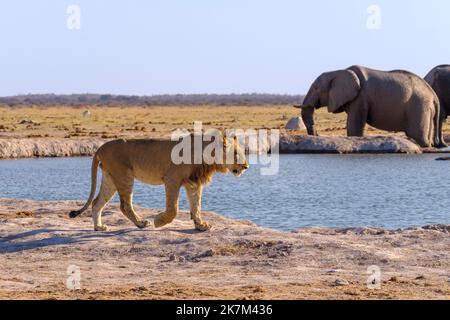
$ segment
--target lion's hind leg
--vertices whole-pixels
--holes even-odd
[[[149,225],[149,221],[144,219],[136,213],[133,207],[132,200],[132,191],[134,182],[134,178],[131,174],[127,176],[122,178],[120,182],[116,184],[120,198],[120,208],[123,214],[130,220],[139,228],[144,228]]]
[[[94,231],[107,231],[108,227],[102,223],[102,214],[103,210],[106,205],[112,198],[115,194],[117,190],[112,178],[107,172],[103,171],[102,174],[102,181],[99,193],[93,202],[92,209],[92,216],[94,224]]]

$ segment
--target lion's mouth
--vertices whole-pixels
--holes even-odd
[[[232,174],[236,176],[241,176],[249,167],[249,165],[248,164],[244,164],[244,165],[237,167],[231,170]]]
[[[236,169],[232,170],[233,175],[235,175],[237,177],[241,176],[245,170],[241,170]]]

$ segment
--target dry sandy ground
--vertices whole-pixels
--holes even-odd
[[[340,230],[317,228],[300,229],[294,232],[282,232],[255,226],[252,222],[232,220],[214,213],[205,213],[207,220],[213,224],[213,229],[205,233],[195,232],[187,212],[182,212],[173,223],[159,230],[151,228],[140,230],[132,226],[114,204],[107,208],[104,220],[113,229],[108,233],[93,232],[91,220],[87,215],[71,221],[66,215],[69,211],[80,206],[82,202],[40,202],[23,200],[1,199],[0,207],[0,298],[5,299],[124,299],[377,299],[450,299],[450,225],[392,231],[377,229],[356,229]],[[381,270],[381,289],[367,289],[367,267],[376,264]],[[69,290],[66,286],[68,268],[71,264],[80,267],[80,290]],[[151,220],[158,210],[138,208],[139,213]]]

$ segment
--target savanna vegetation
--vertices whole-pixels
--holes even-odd
[[[237,106],[221,106],[213,105],[191,106],[180,105],[147,107],[141,106],[116,106],[112,107],[95,105],[73,106],[61,105],[59,106],[0,106],[0,137],[31,138],[51,137],[66,138],[100,137],[108,139],[119,137],[140,137],[164,135],[178,128],[193,129],[193,121],[202,121],[204,128],[213,128],[224,129],[228,128],[241,129],[255,128],[283,129],[289,119],[300,115],[298,110],[289,105]],[[346,135],[346,114],[329,114],[325,108],[317,111],[315,116],[319,135]],[[366,135],[389,134],[388,132],[380,131],[368,126],[366,130]],[[444,127],[444,133],[450,133],[450,127],[447,123]]]

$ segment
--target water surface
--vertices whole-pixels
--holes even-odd
[[[272,176],[260,176],[260,165],[253,165],[240,179],[230,175],[217,174],[212,184],[205,188],[203,199],[203,209],[218,212],[229,217],[252,220],[259,225],[286,230],[291,230],[305,226],[349,227],[354,226],[369,226],[391,228],[418,226],[437,223],[450,223],[450,162],[434,161],[436,155],[281,155],[279,174]],[[90,158],[48,158],[44,159],[0,160],[0,198],[25,198],[38,200],[87,199],[90,188]],[[135,186],[135,203],[145,207],[160,208],[165,207],[163,186],[150,186],[137,182]],[[181,194],[180,205],[181,209],[189,209],[184,189]]]

